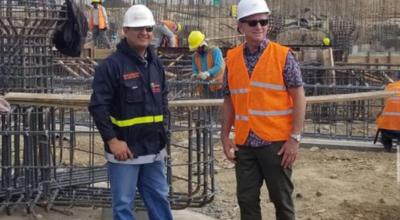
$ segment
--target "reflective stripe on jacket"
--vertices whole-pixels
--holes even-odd
[[[199,72],[207,71],[207,70],[212,68],[214,65],[213,53],[214,47],[213,49],[212,47],[208,49],[207,54],[207,68],[209,69],[203,69],[201,63],[201,58],[199,53],[195,52],[193,56],[194,56],[194,61],[197,68]],[[216,83],[215,85],[210,85],[209,87],[210,91],[214,92],[220,90],[222,87],[223,77],[225,70],[225,63],[223,63],[221,69],[214,75],[216,76],[209,77],[208,81],[212,81]],[[199,85],[196,90],[202,91],[203,89],[203,85]]]
[[[384,108],[382,113],[377,119],[376,124],[377,122],[377,127],[381,129],[392,130],[400,131],[400,81],[396,81],[398,82],[391,83],[387,85],[386,90],[391,91],[399,91],[399,93],[395,95],[397,96],[390,97],[386,99]]]
[[[285,86],[283,73],[287,55],[290,49],[273,42],[270,42],[259,59],[252,73],[250,79],[244,59],[243,44],[233,49],[229,50],[227,56],[228,78],[228,84],[230,91],[235,114],[235,142],[239,145],[243,145],[247,139],[250,129],[258,136],[263,139],[269,141],[280,141],[287,140],[291,132],[292,126],[292,109],[293,105],[292,100]]]
[[[100,5],[98,5],[98,26],[100,30],[106,29],[107,27],[107,23],[106,18],[104,12],[104,7]],[[94,26],[94,9],[91,9],[90,13],[89,26],[90,30],[93,30]]]

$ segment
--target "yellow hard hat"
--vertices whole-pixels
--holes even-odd
[[[205,39],[205,35],[202,32],[198,31],[193,31],[189,34],[188,38],[188,42],[190,51],[194,51],[195,50],[202,44]]]
[[[323,38],[323,44],[326,46],[330,46],[330,39],[328,37],[324,37],[326,38]]]

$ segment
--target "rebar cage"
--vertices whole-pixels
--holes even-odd
[[[0,89],[1,92],[16,91],[47,92],[51,87],[51,77],[53,76],[54,68],[51,37],[55,28],[56,22],[62,19],[59,15],[61,11],[61,5],[57,5],[54,1],[42,0],[0,0]]]
[[[25,207],[29,213],[35,213],[35,207],[39,205],[49,210],[55,205],[80,206],[92,206],[105,207],[111,205],[111,197],[106,169],[106,161],[104,157],[103,142],[87,110],[72,107],[68,108],[38,106],[14,106],[9,114],[1,114],[1,165],[0,210],[6,210],[10,215],[16,207]],[[212,201],[215,193],[214,170],[214,144],[211,119],[207,117],[210,107],[179,107],[172,111],[169,123],[171,144],[167,146],[168,156],[166,160],[168,182],[170,186],[170,196],[172,208],[179,209],[202,206]],[[143,207],[138,195],[137,207]]]

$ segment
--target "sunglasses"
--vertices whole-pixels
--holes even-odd
[[[153,31],[153,27],[152,26],[148,26],[146,27],[131,27],[134,31],[141,32],[139,31],[145,30],[147,32],[152,32]]]
[[[269,21],[269,19],[264,19],[260,20],[247,20],[243,21],[243,23],[247,23],[250,27],[253,27],[257,26],[258,22],[261,26],[265,26],[268,25]]]

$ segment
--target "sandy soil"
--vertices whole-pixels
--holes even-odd
[[[295,201],[297,217],[300,220],[400,220],[400,185],[397,181],[396,160],[396,153],[352,151],[346,150],[333,150],[314,147],[310,149],[301,148],[300,157],[294,167],[293,179],[295,186]],[[239,220],[239,208],[236,202],[234,165],[227,161],[221,151],[221,146],[217,145],[214,150],[215,156],[216,184],[216,195],[213,202],[201,208],[191,208],[191,210],[222,220]],[[97,210],[74,208],[74,216],[67,216],[56,212],[44,213],[38,207],[38,211],[44,219],[100,219],[101,213]],[[172,152],[173,175],[186,177],[187,173],[187,151],[174,147]],[[275,219],[273,205],[268,198],[267,190],[264,186],[261,200],[263,213],[263,219]],[[104,163],[101,140],[96,137],[95,146],[91,151],[99,154],[94,159],[94,163],[98,165]],[[174,178],[173,185],[176,192],[187,192],[187,182]],[[87,167],[87,153],[77,151],[74,157],[76,163]],[[24,214],[7,217],[2,211],[0,218],[8,220],[23,219]],[[173,137],[174,141],[182,140],[185,145],[187,134],[182,133]],[[78,146],[86,146],[85,140],[78,139]],[[68,161],[69,151],[65,151],[63,155],[64,161]],[[82,147],[84,151],[90,150]]]
[[[351,151],[347,150],[334,150],[314,148],[308,149],[301,149],[299,158],[295,166],[293,179],[295,186],[295,202],[298,219],[311,220],[317,219],[332,220],[395,220],[400,219],[400,185],[396,178],[396,153]],[[234,167],[223,157],[221,151],[216,151],[216,168],[218,172],[216,176],[217,192],[214,202],[202,208],[194,210],[210,214],[218,219],[239,219],[239,208],[236,203]],[[263,219],[275,219],[273,204],[269,200],[264,186],[261,200],[263,212]]]

